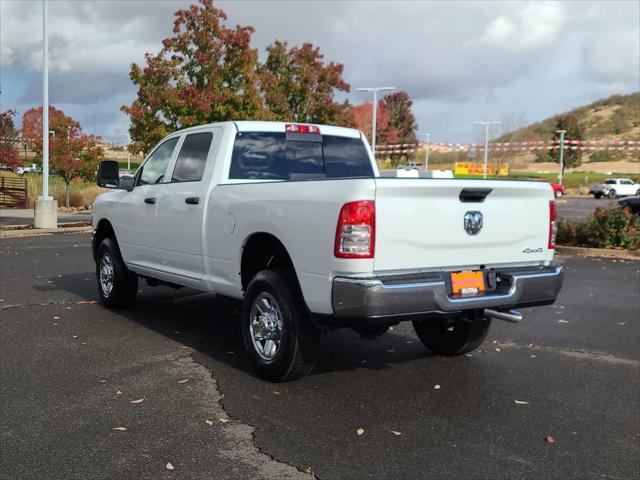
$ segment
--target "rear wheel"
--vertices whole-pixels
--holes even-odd
[[[321,332],[313,323],[303,301],[297,283],[290,272],[263,270],[252,279],[246,291],[241,313],[241,321],[244,344],[252,362],[260,376],[270,381],[278,382],[298,379],[311,372],[316,362],[320,346]]]
[[[561,190],[557,190],[556,192],[555,190],[555,197],[558,198],[559,198],[563,196],[563,192]]]
[[[638,196],[640,196],[640,188],[636,193],[635,195]]]
[[[138,278],[136,274],[128,270],[122,259],[120,252],[115,241],[110,238],[106,238],[101,242],[97,252],[96,273],[98,284],[98,290],[102,303],[109,308],[119,308],[128,306],[134,302],[137,294]]]
[[[608,198],[611,199],[615,199],[616,197],[616,191],[614,190],[610,190],[608,194]]]
[[[484,317],[483,311],[472,311],[453,316],[444,316],[414,321],[413,325],[416,333],[424,345],[431,351],[436,354],[450,356],[465,354],[479,347],[485,339],[491,324],[491,320]]]

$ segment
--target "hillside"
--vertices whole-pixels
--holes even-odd
[[[627,95],[614,95],[608,98],[599,100],[589,105],[579,107],[501,136],[497,141],[540,140],[546,140],[552,137],[556,128],[556,123],[559,116],[570,114],[575,115],[585,130],[584,140],[640,140],[640,92]]]

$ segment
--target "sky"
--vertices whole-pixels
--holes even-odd
[[[326,60],[345,64],[344,79],[353,87],[348,97],[353,104],[368,100],[367,94],[353,90],[358,87],[391,86],[407,91],[412,97],[420,134],[430,133],[433,142],[472,142],[481,139],[484,131],[473,121],[496,120],[505,122],[494,131],[498,134],[611,95],[640,91],[640,4],[639,0],[591,2],[418,1],[381,1],[227,0],[214,3],[226,12],[229,25],[252,25],[256,30],[251,42],[264,59],[264,48],[278,38],[296,46],[307,41],[319,46]],[[105,140],[124,142],[129,123],[119,107],[132,102],[137,91],[128,77],[131,63],[144,64],[144,53],[160,51],[162,39],[170,36],[174,12],[194,1],[118,0],[57,0],[49,2],[50,103],[81,122],[85,132],[101,135]],[[42,2],[38,0],[0,0],[0,111],[12,108],[21,113],[42,103]]]

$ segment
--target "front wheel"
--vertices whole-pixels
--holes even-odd
[[[563,196],[563,192],[561,190],[557,190],[556,192],[555,190],[555,197],[557,198],[561,198]]]
[[[609,199],[615,199],[616,197],[616,191],[614,190],[610,190],[607,196],[608,196]]]
[[[241,322],[244,344],[252,362],[259,375],[272,382],[290,381],[309,374],[315,365],[319,351],[321,332],[313,323],[307,310],[293,274],[286,272],[263,270],[252,279],[246,291],[241,312]]]
[[[134,302],[137,294],[138,278],[136,274],[128,270],[122,259],[120,252],[115,241],[110,238],[105,238],[98,247],[96,267],[96,273],[98,284],[98,291],[103,304],[109,308],[119,308],[128,306]]]
[[[594,195],[595,199],[599,199],[601,198],[603,194],[601,193],[595,193]]]
[[[426,347],[435,354],[449,356],[461,355],[474,350],[480,346],[486,337],[491,324],[491,319],[485,318],[482,311],[473,311],[451,316],[444,316],[413,321],[414,330],[419,338]]]

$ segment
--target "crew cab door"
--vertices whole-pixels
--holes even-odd
[[[184,135],[174,162],[170,165],[168,182],[164,184],[159,197],[157,212],[157,226],[161,233],[157,240],[159,249],[162,253],[161,267],[163,274],[163,279],[187,286],[199,287],[204,273],[202,254],[203,234],[203,212],[211,177],[214,157],[221,135],[221,128],[212,128]]]
[[[156,269],[162,255],[158,253],[159,241],[162,232],[158,227],[156,219],[156,212],[166,173],[178,142],[179,136],[168,139],[158,146],[137,171],[133,190],[125,194],[117,207],[118,211],[114,213],[119,245],[125,261],[129,266],[143,274],[142,269]]]

